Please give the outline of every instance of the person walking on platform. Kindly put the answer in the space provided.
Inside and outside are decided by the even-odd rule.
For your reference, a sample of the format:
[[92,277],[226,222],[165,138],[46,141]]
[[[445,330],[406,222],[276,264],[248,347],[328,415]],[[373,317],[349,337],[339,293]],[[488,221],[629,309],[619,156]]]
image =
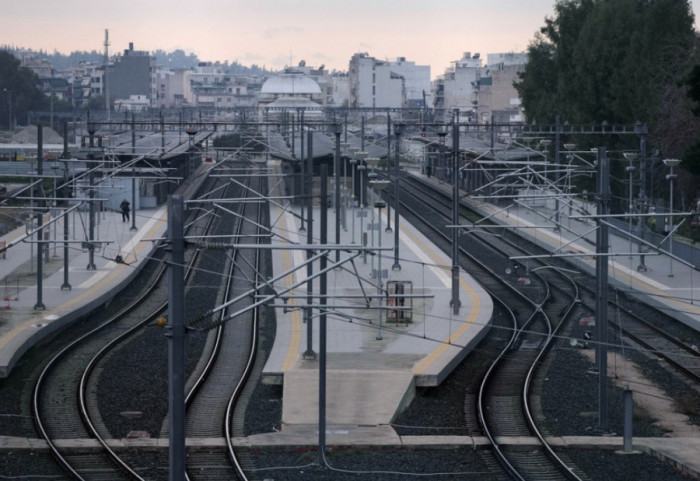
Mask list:
[[120,207],[122,214],[122,222],[128,222],[130,219],[130,203],[125,199],[121,202]]

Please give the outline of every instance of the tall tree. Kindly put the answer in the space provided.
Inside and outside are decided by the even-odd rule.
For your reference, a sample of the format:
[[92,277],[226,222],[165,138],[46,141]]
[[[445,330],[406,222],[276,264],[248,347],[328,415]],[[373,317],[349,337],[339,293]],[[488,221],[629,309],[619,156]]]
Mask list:
[[48,100],[39,88],[39,80],[35,73],[28,69],[21,66],[20,61],[10,53],[4,50],[0,50],[0,96],[0,125],[10,129],[10,112],[14,124],[21,124],[25,122],[27,117],[27,111],[47,109]]
[[687,71],[690,65],[694,43],[693,15],[688,0],[557,0],[554,16],[546,19],[540,33],[528,48],[529,62],[516,85],[522,100],[527,118],[531,121],[550,122],[557,113],[572,122],[654,122],[664,95],[665,85],[677,83]]

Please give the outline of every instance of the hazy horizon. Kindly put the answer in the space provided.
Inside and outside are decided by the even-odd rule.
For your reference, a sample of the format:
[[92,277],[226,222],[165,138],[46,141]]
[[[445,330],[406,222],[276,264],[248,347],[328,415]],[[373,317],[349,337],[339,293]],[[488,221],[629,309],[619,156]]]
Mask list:
[[132,42],[135,50],[180,50],[196,54],[201,61],[226,61],[278,70],[305,60],[307,65],[345,71],[353,54],[363,51],[378,59],[393,60],[400,57],[431,68],[431,78],[438,76],[465,52],[479,53],[485,58],[488,53],[523,52],[552,13],[555,0],[504,0],[497,2],[482,0],[443,0],[433,3],[415,0],[397,0],[340,2],[331,0],[261,0],[254,2],[235,0],[210,0],[199,8],[193,3],[180,0],[164,0],[111,2],[104,0],[65,0],[61,2],[34,0],[30,6],[17,1],[3,6],[0,44],[67,54],[73,51],[104,51],[104,30],[109,29],[110,53],[121,53]]

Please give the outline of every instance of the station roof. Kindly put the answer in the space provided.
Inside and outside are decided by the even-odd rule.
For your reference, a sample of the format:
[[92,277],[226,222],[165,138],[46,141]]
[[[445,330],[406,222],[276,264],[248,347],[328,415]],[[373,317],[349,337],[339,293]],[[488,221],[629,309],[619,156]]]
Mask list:
[[321,90],[318,84],[312,78],[300,73],[281,73],[266,80],[261,89],[262,94],[302,95],[315,94],[321,94]]

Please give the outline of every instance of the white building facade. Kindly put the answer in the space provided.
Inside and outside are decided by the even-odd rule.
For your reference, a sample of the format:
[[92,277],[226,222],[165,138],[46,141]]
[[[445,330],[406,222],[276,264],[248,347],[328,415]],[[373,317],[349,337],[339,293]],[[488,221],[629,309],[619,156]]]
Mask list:
[[406,91],[404,78],[393,72],[390,63],[377,60],[366,53],[356,53],[350,60],[348,79],[350,91],[349,106],[353,108],[371,107],[376,108],[405,108]]
[[396,61],[390,63],[390,68],[393,73],[401,76],[404,80],[404,84],[406,99],[406,107],[413,108],[420,108],[433,105],[432,97],[430,73],[430,66],[426,66],[416,65],[415,62],[407,61],[405,57],[398,57]]

